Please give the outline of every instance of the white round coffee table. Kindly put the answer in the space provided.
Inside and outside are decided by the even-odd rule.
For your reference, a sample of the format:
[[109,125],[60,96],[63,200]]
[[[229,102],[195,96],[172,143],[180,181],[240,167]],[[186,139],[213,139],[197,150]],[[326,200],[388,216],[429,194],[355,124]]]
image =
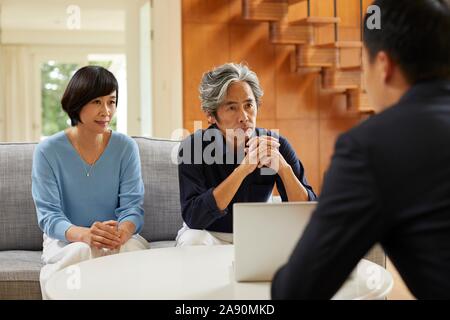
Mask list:
[[[56,273],[48,281],[45,289],[49,299],[153,299],[176,300],[180,299],[193,300],[199,299],[212,300],[218,299],[229,300],[237,299],[242,300],[263,300],[270,299],[270,282],[238,283],[234,281],[233,266],[234,248],[231,244],[223,246],[202,246],[162,248],[118,254],[86,261],[69,267]],[[393,284],[392,276],[383,268],[367,260],[361,260],[358,266],[333,299],[384,299],[391,289]]]

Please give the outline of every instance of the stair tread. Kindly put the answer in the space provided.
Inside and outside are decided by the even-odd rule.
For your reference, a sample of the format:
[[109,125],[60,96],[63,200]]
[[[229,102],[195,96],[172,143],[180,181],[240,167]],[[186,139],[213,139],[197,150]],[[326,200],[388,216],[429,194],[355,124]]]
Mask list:
[[325,68],[325,72],[362,72],[362,67],[360,66],[349,66],[339,67],[333,66],[331,67],[327,67]]
[[[288,16],[289,6],[298,2],[303,2],[307,0],[243,0],[242,15],[244,19],[269,22],[269,38],[272,43],[287,45],[295,45],[296,51],[291,53],[290,71],[307,76],[317,74],[321,79],[321,91],[336,94],[343,94],[347,96],[348,103],[354,105],[353,110],[362,114],[372,114],[376,111],[369,106],[366,93],[362,91],[361,77],[360,73],[362,69],[361,65],[347,66],[351,64],[360,63],[357,49],[361,49],[363,45],[361,41],[339,41],[315,44],[314,37],[318,27],[342,23],[340,17],[330,17],[312,16],[290,20]],[[356,50],[334,50],[343,48]],[[301,55],[299,50],[305,50]],[[347,65],[342,67],[341,62]]]
[[345,88],[323,88],[322,86],[321,90],[322,92],[336,94],[342,94],[346,93],[347,89]]
[[332,67],[334,63],[330,62],[329,63],[325,62],[322,63],[320,62],[317,63],[303,63],[305,64],[299,63],[298,66],[300,68],[325,68]]
[[299,73],[320,73],[322,69],[321,67],[306,67],[300,66],[302,67],[297,67],[296,72]]
[[293,39],[288,39],[281,37],[276,38],[273,36],[270,40],[271,43],[276,44],[295,45],[304,45],[308,44],[307,40]]
[[367,95],[367,93],[360,88],[356,90],[352,89],[347,91],[349,92],[347,93],[354,95]]
[[376,111],[372,108],[368,107],[369,108],[360,108],[357,110],[361,113],[367,113],[374,114],[375,112]]
[[340,41],[336,42],[320,44],[314,44],[314,46],[321,48],[361,48],[362,46],[362,42],[358,41]]
[[360,65],[356,66],[340,66],[337,68],[335,68],[341,71],[357,71],[362,72],[362,66]]
[[279,1],[263,2],[256,0],[244,0],[242,4],[242,17],[247,20],[262,21],[278,21],[283,19],[287,14],[289,5],[287,1]]
[[341,91],[339,90],[346,91],[349,89],[357,89],[360,87],[357,85],[347,85],[340,86],[342,85],[334,85],[336,86],[323,87],[324,90],[336,90]]
[[331,24],[340,23],[341,19],[337,17],[308,17],[300,19],[288,21],[291,25],[304,24]]
[[308,44],[312,42],[313,32],[312,34],[311,26],[292,26],[285,22],[275,21],[277,22],[269,22],[269,38],[272,43],[279,44],[284,44],[303,45]]

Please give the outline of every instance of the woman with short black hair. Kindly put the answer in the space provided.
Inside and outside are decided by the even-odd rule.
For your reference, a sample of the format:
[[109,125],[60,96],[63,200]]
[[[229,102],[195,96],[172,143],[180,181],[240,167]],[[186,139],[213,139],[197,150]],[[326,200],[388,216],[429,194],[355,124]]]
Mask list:
[[69,115],[72,126],[42,141],[37,147],[34,153],[32,175],[32,193],[36,207],[39,226],[44,233],[43,253],[42,258],[45,265],[42,269],[40,278],[43,297],[46,298],[44,287],[46,282],[53,273],[67,266],[89,259],[113,253],[149,248],[147,241],[137,234],[142,229],[144,213],[143,209],[144,187],[142,181],[138,146],[135,141],[125,135],[110,130],[109,125],[115,113],[118,96],[118,84],[113,74],[104,68],[96,66],[87,66],[78,70],[69,82],[61,101],[63,110]]

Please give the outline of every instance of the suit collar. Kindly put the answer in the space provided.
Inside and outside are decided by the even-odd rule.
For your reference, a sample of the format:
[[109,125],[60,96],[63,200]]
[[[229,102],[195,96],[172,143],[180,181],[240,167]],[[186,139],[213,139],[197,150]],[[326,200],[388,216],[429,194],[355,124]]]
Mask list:
[[444,96],[450,96],[450,80],[445,80],[439,79],[441,80],[436,80],[420,82],[413,85],[402,97],[397,104],[409,104],[409,102],[429,98],[427,97]]

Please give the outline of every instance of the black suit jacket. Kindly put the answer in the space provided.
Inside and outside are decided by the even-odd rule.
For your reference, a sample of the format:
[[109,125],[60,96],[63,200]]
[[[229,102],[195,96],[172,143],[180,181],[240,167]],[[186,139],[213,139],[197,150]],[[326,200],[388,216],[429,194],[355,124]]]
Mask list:
[[274,278],[272,286],[272,299],[329,299],[336,293],[358,262],[376,242],[380,242],[412,293],[418,298],[450,298],[450,81],[442,80],[417,84],[410,89],[396,105],[369,119],[338,138],[330,166],[326,174],[318,206],[287,264],[278,271]]

